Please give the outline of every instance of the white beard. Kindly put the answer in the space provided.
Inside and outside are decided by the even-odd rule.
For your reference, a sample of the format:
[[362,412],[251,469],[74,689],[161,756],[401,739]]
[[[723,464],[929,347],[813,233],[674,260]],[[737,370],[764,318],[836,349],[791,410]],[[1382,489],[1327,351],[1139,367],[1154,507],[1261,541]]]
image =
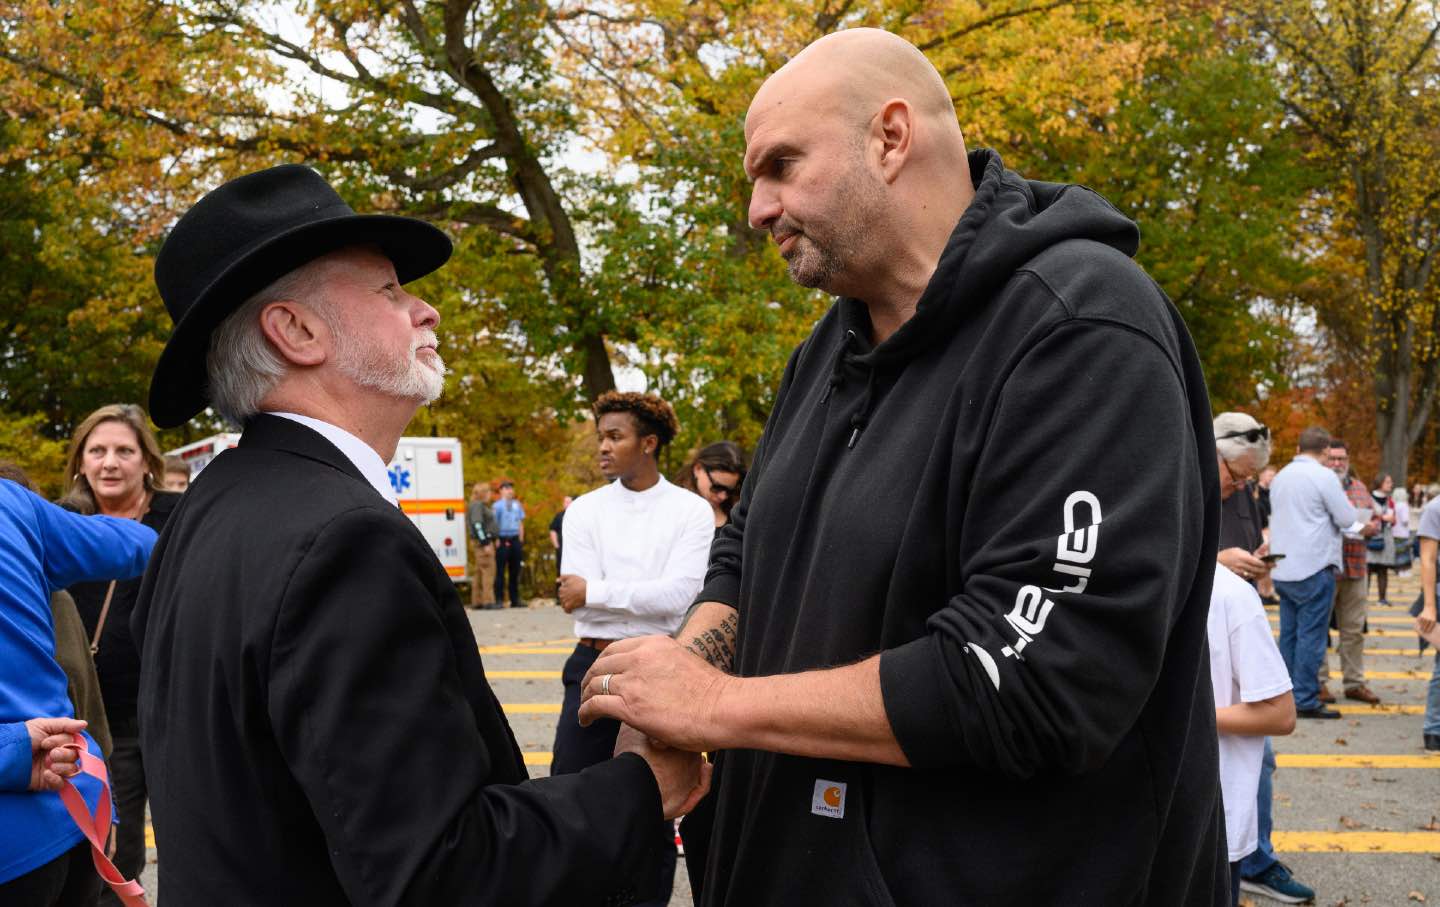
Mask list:
[[417,347],[436,343],[435,334],[426,330],[404,360],[393,359],[377,346],[366,346],[352,335],[341,333],[338,338],[336,365],[341,372],[359,385],[397,398],[418,400],[423,404],[431,403],[442,394],[447,370],[437,352],[433,364],[418,359]]

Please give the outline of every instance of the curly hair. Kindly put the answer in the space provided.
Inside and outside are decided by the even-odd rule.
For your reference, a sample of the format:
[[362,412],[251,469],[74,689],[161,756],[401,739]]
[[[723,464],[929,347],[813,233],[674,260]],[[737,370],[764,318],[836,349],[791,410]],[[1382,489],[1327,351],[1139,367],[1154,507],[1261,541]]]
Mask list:
[[636,421],[641,436],[654,435],[658,440],[656,454],[674,439],[680,429],[677,417],[669,403],[655,395],[630,392],[607,391],[597,398],[592,408],[597,424],[602,416],[608,413],[630,413]]

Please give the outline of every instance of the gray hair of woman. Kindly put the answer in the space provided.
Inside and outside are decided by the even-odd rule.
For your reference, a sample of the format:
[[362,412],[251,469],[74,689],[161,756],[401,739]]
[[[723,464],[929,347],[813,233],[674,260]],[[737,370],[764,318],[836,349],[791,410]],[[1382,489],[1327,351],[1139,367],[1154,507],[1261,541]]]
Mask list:
[[1270,456],[1270,430],[1257,420],[1247,414],[1239,412],[1224,412],[1215,417],[1213,424],[1217,452],[1226,463],[1243,464],[1250,468],[1245,471],[1256,475],[1268,464]]

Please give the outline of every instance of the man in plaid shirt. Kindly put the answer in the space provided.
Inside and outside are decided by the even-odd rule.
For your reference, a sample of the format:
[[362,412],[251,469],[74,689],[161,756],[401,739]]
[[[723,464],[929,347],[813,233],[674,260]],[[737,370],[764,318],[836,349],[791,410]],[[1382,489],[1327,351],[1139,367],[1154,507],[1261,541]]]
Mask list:
[[[1367,606],[1367,571],[1365,538],[1380,532],[1379,519],[1374,515],[1358,535],[1344,537],[1342,543],[1343,569],[1337,579],[1333,603],[1333,611],[1340,635],[1339,649],[1343,679],[1345,698],[1373,704],[1379,703],[1381,699],[1364,684],[1364,658],[1363,645]],[[1351,472],[1347,446],[1344,440],[1332,439],[1326,462],[1339,478],[1350,503],[1356,508],[1375,509],[1367,487]],[[1327,703],[1335,701],[1326,684],[1329,671],[1328,662],[1322,661],[1320,673],[1320,700]]]

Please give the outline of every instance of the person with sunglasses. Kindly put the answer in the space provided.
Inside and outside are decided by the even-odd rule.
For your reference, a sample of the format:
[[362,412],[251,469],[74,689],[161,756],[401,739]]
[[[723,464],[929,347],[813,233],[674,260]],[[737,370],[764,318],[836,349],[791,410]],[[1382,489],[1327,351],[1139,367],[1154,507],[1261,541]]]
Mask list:
[[676,477],[676,484],[704,497],[713,510],[714,525],[717,530],[727,524],[730,511],[739,498],[746,471],[744,458],[740,447],[732,441],[724,440],[709,444],[702,448],[689,460]]
[[[551,776],[578,772],[610,759],[622,725],[616,720],[601,720],[582,727],[578,720],[583,676],[604,650],[616,641],[651,634],[672,634],[679,627],[704,578],[714,531],[711,509],[702,499],[666,481],[659,471],[658,458],[680,429],[671,405],[653,394],[611,392],[600,395],[594,405],[600,471],[610,483],[576,498],[565,512],[558,595],[560,606],[575,617],[576,647],[562,670],[564,696],[553,748]],[[668,904],[677,860],[672,825],[657,825],[653,834],[665,841],[665,859],[659,882],[660,898],[645,904]]]
[[[1294,877],[1291,869],[1276,857],[1272,843],[1273,774],[1277,765],[1269,735],[1255,735],[1253,729],[1238,732],[1217,712],[1221,735],[1222,787],[1226,787],[1227,824],[1244,833],[1243,847],[1238,835],[1231,838],[1232,885],[1287,903],[1299,903],[1313,899],[1314,891]],[[1256,587],[1270,577],[1271,565],[1262,559],[1270,550],[1263,533],[1264,518],[1258,500],[1249,493],[1250,479],[1265,471],[1271,454],[1269,429],[1246,413],[1227,412],[1215,417],[1214,426],[1222,496],[1218,563]],[[1238,646],[1232,659],[1228,634],[1220,634],[1211,640],[1212,673],[1220,660],[1226,666],[1214,683],[1217,698],[1230,706],[1246,698],[1220,682],[1235,665],[1237,680],[1247,671],[1263,675],[1270,654],[1261,650],[1269,646],[1284,673],[1284,665],[1265,625],[1263,642],[1251,637],[1247,645]],[[1236,615],[1243,624],[1246,612],[1257,610],[1246,604],[1244,592],[1228,591],[1224,578],[1218,576],[1212,598],[1212,624],[1221,614]],[[1272,685],[1250,699],[1254,704],[1280,694],[1280,686]],[[1290,722],[1293,727],[1293,697],[1288,692]],[[1237,794],[1254,789],[1253,799]],[[1248,841],[1253,827],[1254,846]]]
[[1227,412],[1215,417],[1214,425],[1222,499],[1218,562],[1252,585],[1269,573],[1270,566],[1262,559],[1268,552],[1263,533],[1263,520],[1256,500],[1248,491],[1250,484],[1268,462],[1270,452],[1269,429],[1247,414],[1238,412]]

